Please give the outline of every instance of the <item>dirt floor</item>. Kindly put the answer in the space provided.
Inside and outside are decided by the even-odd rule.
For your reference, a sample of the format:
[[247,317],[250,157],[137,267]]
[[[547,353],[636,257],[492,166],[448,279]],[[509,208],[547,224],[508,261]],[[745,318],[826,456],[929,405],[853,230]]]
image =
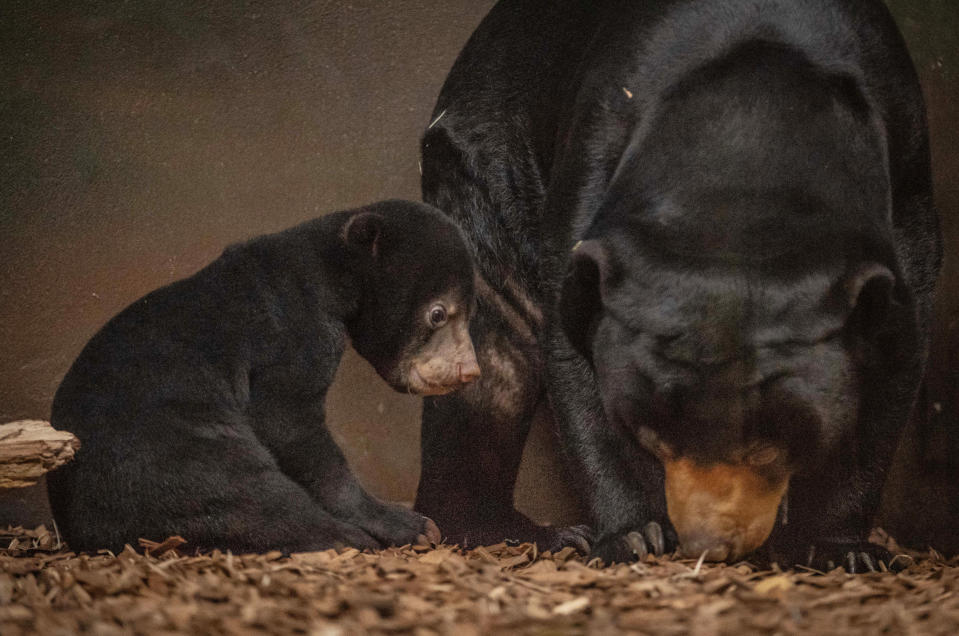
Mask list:
[[[466,551],[450,546],[397,548],[370,554],[353,550],[292,554],[190,556],[169,548],[178,542],[146,543],[137,551],[129,547],[120,554],[74,555],[42,526],[31,531],[13,527],[0,532],[0,590],[0,634],[201,634],[245,634],[249,633],[338,635],[374,633],[455,634],[699,634],[954,634],[959,633],[959,560],[946,561],[936,553],[904,557],[910,564],[903,572],[849,575],[838,569],[829,573],[764,571],[747,564],[718,566],[682,560],[657,559],[605,568],[585,562],[570,549],[538,555],[534,545],[500,545]],[[895,548],[889,537],[878,536]]]

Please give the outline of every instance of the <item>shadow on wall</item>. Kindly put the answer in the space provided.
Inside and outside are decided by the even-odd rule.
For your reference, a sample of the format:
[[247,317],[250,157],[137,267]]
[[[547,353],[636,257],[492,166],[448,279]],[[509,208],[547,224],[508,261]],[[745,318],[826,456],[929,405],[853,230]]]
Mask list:
[[886,489],[880,522],[902,543],[919,547],[933,546],[949,554],[959,553],[959,432],[959,262],[959,100],[959,6],[951,0],[887,0],[908,43],[921,78],[929,115],[936,202],[941,216],[945,242],[944,266],[938,290],[932,348],[925,386],[901,446]]
[[[6,6],[0,25],[0,331],[0,421],[47,416],[55,388],[84,343],[114,314],[147,291],[194,273],[231,242],[285,227],[318,214],[388,197],[419,198],[418,141],[449,66],[493,0],[358,0],[348,3],[307,1],[261,5],[246,2],[78,3],[41,1]],[[947,252],[928,389],[896,468],[886,501],[884,522],[902,539],[959,551],[959,537],[953,530],[959,520],[959,378],[959,276],[957,260],[959,185],[959,12],[952,0],[889,0],[916,58],[929,103],[938,204],[943,215]],[[412,501],[419,472],[419,400],[391,392],[358,356],[349,353],[327,400],[332,427],[348,458],[371,491],[390,500]],[[536,418],[516,490],[518,506],[539,520],[560,523],[576,519],[545,418]],[[43,487],[9,493],[0,500],[0,522],[33,523],[49,519]]]

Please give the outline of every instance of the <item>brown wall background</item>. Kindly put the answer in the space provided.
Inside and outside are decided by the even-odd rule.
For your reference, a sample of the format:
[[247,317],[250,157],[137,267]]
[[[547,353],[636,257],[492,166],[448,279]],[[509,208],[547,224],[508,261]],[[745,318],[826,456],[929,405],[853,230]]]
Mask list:
[[[0,422],[29,417],[46,419],[58,382],[89,337],[113,315],[145,292],[195,272],[233,242],[291,225],[316,215],[384,198],[419,198],[418,141],[448,68],[493,0],[371,0],[268,3],[215,1],[57,2],[6,1],[0,16]],[[955,108],[959,94],[959,18],[951,0],[890,0],[919,64],[930,105],[939,205],[944,216],[949,251],[929,393],[898,473],[911,484],[890,494],[890,510],[902,510],[901,500],[923,506],[926,534],[943,531],[959,520],[957,481],[959,381],[955,367],[959,346],[959,295],[955,258],[959,229],[953,219],[959,207],[959,120]],[[355,470],[374,493],[393,500],[412,501],[419,473],[419,400],[391,392],[352,351],[345,359],[329,398],[329,420]],[[539,421],[525,458],[517,494],[519,506],[540,520],[560,522],[575,518],[545,423]],[[26,489],[0,496],[0,522],[34,523],[47,517],[42,489]]]

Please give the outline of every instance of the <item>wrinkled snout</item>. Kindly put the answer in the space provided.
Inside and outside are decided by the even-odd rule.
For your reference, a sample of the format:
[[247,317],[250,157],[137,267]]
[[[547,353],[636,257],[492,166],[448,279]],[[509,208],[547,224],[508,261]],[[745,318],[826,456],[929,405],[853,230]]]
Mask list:
[[775,523],[781,501],[788,487],[789,476],[784,471],[780,477],[772,477],[747,464],[729,464],[721,463],[703,466],[685,458],[664,461],[666,498],[669,517],[677,532],[682,554],[689,558],[697,558],[704,554],[708,561],[732,561],[757,549],[765,542]]
[[409,389],[415,393],[425,395],[439,395],[448,393],[476,380],[482,374],[472,342],[464,325],[451,325],[449,329],[439,331],[411,361],[408,383]]

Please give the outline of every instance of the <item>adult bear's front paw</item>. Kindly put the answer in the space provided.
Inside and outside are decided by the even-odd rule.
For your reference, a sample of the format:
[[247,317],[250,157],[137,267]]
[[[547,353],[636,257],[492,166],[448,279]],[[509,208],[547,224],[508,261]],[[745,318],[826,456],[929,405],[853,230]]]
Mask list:
[[840,567],[853,574],[879,571],[883,568],[896,572],[906,568],[912,563],[912,559],[904,555],[895,556],[882,546],[866,541],[834,539],[836,540],[825,539],[806,545],[804,549],[772,554],[771,559],[783,567],[800,566],[825,572]]
[[330,517],[324,516],[320,519],[316,520],[306,532],[291,534],[278,539],[272,539],[257,547],[256,551],[263,551],[268,548],[277,549],[285,553],[317,551],[329,549],[342,550],[346,548],[355,548],[359,550],[376,550],[381,548],[380,542],[363,528],[350,522]]
[[648,554],[653,554],[657,556],[673,552],[676,548],[678,543],[675,533],[671,528],[664,529],[658,522],[653,521],[646,524],[640,529],[636,528],[629,528],[602,536],[594,543],[589,559],[598,558],[605,564],[609,565],[615,563],[627,563],[642,559]]
[[592,539],[592,531],[587,525],[575,525],[577,526],[558,527],[554,528],[544,527],[546,531],[553,530],[553,543],[543,540],[544,550],[555,552],[567,547],[572,547],[582,554],[588,554],[590,551],[590,543]]

